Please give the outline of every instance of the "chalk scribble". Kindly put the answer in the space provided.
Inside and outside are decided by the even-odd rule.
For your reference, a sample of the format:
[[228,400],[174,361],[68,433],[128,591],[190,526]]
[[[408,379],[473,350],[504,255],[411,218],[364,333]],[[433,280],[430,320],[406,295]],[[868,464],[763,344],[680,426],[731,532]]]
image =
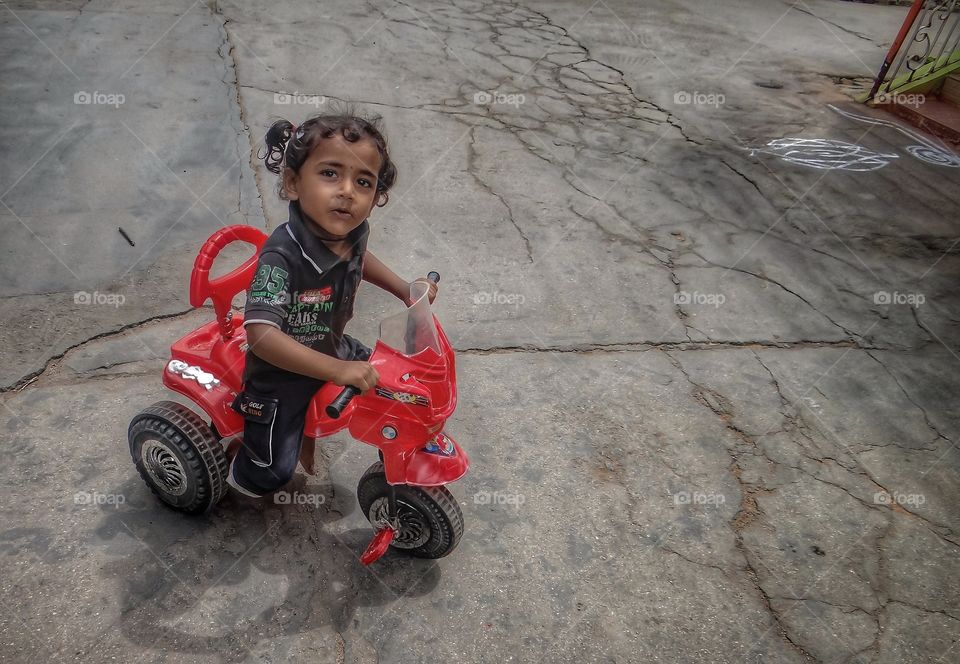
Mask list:
[[832,139],[792,138],[773,139],[764,147],[750,149],[751,157],[759,153],[774,155],[787,162],[823,170],[872,171],[882,168],[898,157],[896,153],[879,153],[862,146]]

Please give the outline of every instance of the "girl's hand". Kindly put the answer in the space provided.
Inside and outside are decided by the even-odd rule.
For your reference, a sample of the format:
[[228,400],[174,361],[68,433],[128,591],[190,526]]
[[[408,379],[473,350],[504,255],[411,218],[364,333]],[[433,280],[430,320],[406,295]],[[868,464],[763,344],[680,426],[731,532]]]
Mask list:
[[[408,287],[412,287],[415,284],[419,283],[424,284],[429,287],[428,294],[429,303],[433,303],[438,293],[438,285],[425,277],[421,277],[410,283]],[[406,303],[409,307],[413,303],[408,296]]]
[[365,361],[344,361],[341,368],[333,379],[334,383],[341,386],[352,386],[364,392],[374,387],[377,383],[379,379],[379,374],[373,366]]

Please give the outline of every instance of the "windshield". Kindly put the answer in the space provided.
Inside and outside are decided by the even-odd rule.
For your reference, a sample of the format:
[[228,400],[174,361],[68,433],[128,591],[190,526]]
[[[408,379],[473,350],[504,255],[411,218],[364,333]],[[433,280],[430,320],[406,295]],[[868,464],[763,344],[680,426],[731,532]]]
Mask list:
[[436,329],[428,296],[428,286],[421,282],[414,282],[411,286],[411,299],[415,303],[402,313],[382,319],[380,326],[380,341],[405,355],[414,355],[430,347],[439,354],[440,350]]

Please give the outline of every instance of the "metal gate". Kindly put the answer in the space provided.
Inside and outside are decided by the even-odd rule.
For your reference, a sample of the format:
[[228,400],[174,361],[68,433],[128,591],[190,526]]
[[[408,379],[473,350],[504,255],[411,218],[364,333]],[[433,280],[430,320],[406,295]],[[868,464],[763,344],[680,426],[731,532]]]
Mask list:
[[960,0],[915,0],[911,7],[898,35],[890,49],[865,101],[912,90],[934,83],[960,67]]

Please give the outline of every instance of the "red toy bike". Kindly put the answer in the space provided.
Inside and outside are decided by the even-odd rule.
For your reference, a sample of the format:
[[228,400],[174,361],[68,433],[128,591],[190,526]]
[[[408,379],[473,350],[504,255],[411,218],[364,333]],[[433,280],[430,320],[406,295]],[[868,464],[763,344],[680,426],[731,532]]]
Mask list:
[[[324,437],[347,428],[354,438],[378,448],[381,461],[369,467],[358,482],[357,497],[364,514],[377,530],[361,560],[366,565],[380,558],[390,546],[419,557],[438,558],[451,553],[463,533],[463,516],[457,501],[444,486],[464,476],[470,461],[458,445],[442,431],[445,422],[457,404],[454,351],[431,309],[425,286],[415,286],[414,303],[404,312],[381,320],[381,335],[369,360],[381,376],[375,389],[361,395],[352,387],[343,388],[329,381],[313,396],[306,418],[304,436]],[[209,272],[218,253],[231,242],[244,241],[260,249],[267,236],[251,226],[235,225],[215,232],[201,248],[191,274],[190,304],[197,308],[212,298],[216,319],[174,342],[163,376],[163,384],[193,401],[210,421],[179,403],[163,400],[140,412],[129,425],[128,438],[132,458],[145,483],[168,507],[191,514],[209,511],[226,493],[229,464],[225,446],[243,434],[245,420],[230,406],[241,387],[247,344],[241,316],[230,310],[233,297],[249,287],[257,262],[257,253],[231,272],[211,281]],[[431,272],[429,278],[439,281],[439,275]]]

